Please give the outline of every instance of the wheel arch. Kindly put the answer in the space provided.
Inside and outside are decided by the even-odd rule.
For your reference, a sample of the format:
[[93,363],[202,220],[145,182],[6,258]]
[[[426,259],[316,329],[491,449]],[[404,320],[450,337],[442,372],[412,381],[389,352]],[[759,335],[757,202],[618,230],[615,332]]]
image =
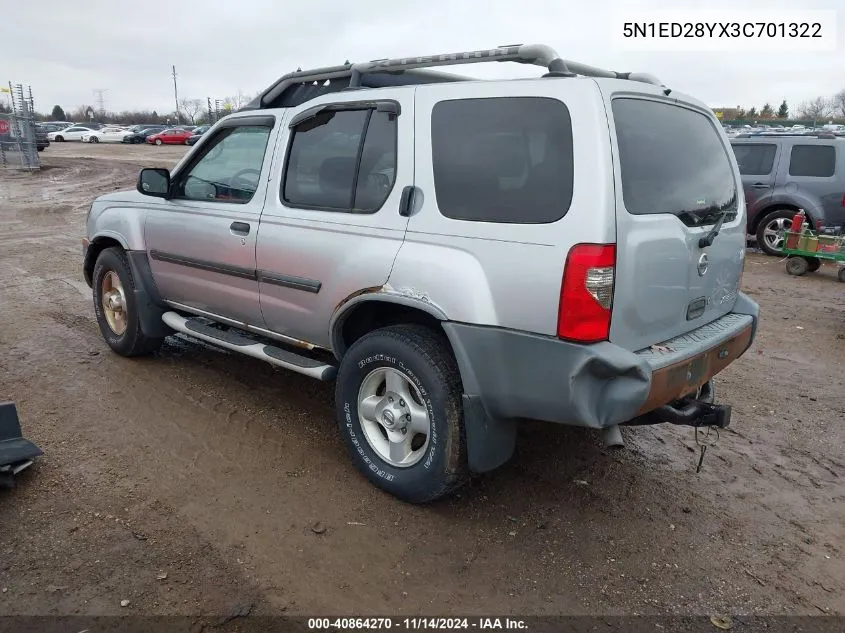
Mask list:
[[758,212],[748,230],[748,234],[755,235],[763,219],[772,213],[779,211],[789,211],[795,213],[800,209],[797,205],[790,203],[774,203]]
[[100,253],[107,248],[115,247],[119,247],[126,251],[128,250],[128,245],[117,236],[110,234],[102,234],[94,237],[89,244],[85,254],[83,266],[83,272],[85,280],[89,287],[92,287],[93,270]]
[[330,337],[333,354],[340,359],[354,342],[369,332],[379,328],[402,323],[414,323],[428,326],[443,333],[442,322],[448,318],[437,306],[416,298],[382,292],[370,291],[346,300],[335,313],[330,324]]

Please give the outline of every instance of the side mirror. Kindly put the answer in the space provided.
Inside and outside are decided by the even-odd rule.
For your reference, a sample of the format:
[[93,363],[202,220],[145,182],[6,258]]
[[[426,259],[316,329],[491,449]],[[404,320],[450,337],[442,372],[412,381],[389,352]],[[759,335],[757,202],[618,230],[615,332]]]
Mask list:
[[146,195],[165,198],[169,197],[170,189],[170,175],[169,170],[162,168],[143,168],[139,175],[136,187],[139,192]]

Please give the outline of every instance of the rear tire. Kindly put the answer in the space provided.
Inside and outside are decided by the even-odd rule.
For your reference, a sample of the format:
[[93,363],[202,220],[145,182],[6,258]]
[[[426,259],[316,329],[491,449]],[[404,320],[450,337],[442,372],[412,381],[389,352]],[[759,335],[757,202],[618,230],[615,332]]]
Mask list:
[[[98,256],[92,276],[93,296],[96,317],[102,334],[108,345],[118,354],[128,357],[145,354],[155,351],[161,346],[163,339],[147,337],[142,331],[135,296],[135,284],[125,252],[117,246],[103,250]],[[123,309],[110,309],[108,306],[117,304],[109,301],[109,295],[116,292],[116,300]]]
[[781,209],[770,213],[760,220],[756,231],[757,245],[765,254],[772,256],[778,256],[782,255],[781,249],[783,246],[785,238],[784,231],[791,228],[791,222],[794,212],[786,209]]
[[840,267],[840,268],[837,275],[840,282],[845,282],[845,267]]
[[809,271],[810,265],[807,259],[801,256],[796,256],[788,258],[786,265],[786,270],[790,275],[801,276],[805,274]]
[[[369,481],[388,493],[411,503],[427,503],[451,493],[466,481],[468,473],[462,405],[462,389],[459,372],[445,336],[426,327],[415,325],[397,325],[373,331],[355,342],[342,358],[337,378],[335,396],[339,428],[355,465]],[[360,415],[369,408],[373,413]],[[366,401],[379,403],[369,407]]]

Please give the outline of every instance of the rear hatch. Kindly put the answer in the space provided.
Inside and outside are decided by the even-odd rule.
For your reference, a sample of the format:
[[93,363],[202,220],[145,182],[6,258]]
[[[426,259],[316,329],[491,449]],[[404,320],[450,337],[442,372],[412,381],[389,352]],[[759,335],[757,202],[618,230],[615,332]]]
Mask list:
[[[617,253],[610,341],[634,352],[701,327],[731,311],[736,301],[745,255],[745,208],[738,172],[725,135],[713,114],[701,104],[684,102],[673,93],[669,99],[656,86],[653,94],[616,93],[606,96],[613,148],[616,186]],[[726,216],[712,245],[701,247],[698,241],[712,229],[723,212]]]

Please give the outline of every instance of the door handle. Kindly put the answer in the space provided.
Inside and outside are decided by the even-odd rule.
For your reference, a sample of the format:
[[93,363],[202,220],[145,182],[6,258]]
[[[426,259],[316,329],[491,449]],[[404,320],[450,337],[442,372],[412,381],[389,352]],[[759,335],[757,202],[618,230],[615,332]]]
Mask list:
[[769,188],[769,184],[765,183],[754,183],[753,185],[752,183],[752,188],[760,189],[764,189]]
[[413,205],[413,195],[415,187],[411,186],[407,186],[403,188],[399,205],[399,215],[405,217],[410,217]]
[[249,224],[244,222],[234,221],[230,226],[230,232],[236,235],[244,236],[249,234],[251,228]]

